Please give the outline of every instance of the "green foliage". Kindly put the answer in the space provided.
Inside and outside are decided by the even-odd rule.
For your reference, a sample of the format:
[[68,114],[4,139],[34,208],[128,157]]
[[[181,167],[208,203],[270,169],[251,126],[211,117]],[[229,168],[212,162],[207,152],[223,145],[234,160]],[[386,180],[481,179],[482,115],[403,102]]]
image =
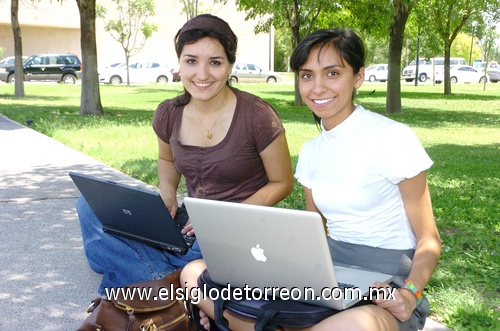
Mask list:
[[463,33],[459,33],[457,37],[454,41],[451,48],[451,57],[461,57],[465,59],[468,64],[469,60],[471,48],[471,41],[472,43],[472,62],[477,59],[482,59],[483,55],[480,47],[479,47],[477,38],[474,38],[473,43],[472,40],[472,36]]
[[308,34],[316,28],[315,22],[319,14],[324,10],[329,11],[332,7],[332,2],[325,0],[280,0],[272,1],[250,0],[236,0],[238,9],[246,12],[246,19],[257,19],[258,22],[254,29],[255,33],[264,32],[268,32],[272,25],[276,28],[285,27],[291,31],[292,42],[292,46],[303,37]]
[[284,28],[275,29],[274,42],[274,70],[284,72],[288,71],[289,64],[289,60],[291,56],[292,52],[290,32]]
[[372,36],[368,35],[369,36],[362,37],[365,45],[366,53],[366,58],[365,63],[367,67],[371,64],[388,63],[389,45],[388,38],[376,38]]
[[[403,113],[388,116],[411,127],[435,163],[428,172],[429,184],[437,224],[443,241],[441,258],[425,292],[431,303],[431,317],[456,330],[499,330],[500,275],[497,270],[500,265],[500,220],[497,213],[500,208],[500,116],[500,84],[488,84],[484,92],[482,84],[456,84],[452,95],[443,95],[441,86],[421,83],[418,87],[402,83]],[[157,154],[157,141],[151,126],[153,113],[160,101],[178,95],[182,90],[182,84],[158,84],[126,86],[104,85],[100,87],[105,116],[79,116],[81,87],[77,85],[51,84],[26,84],[26,98],[13,98],[13,84],[2,84],[0,88],[0,113],[24,124],[26,119],[33,119],[32,128],[149,184],[158,185],[156,170]],[[238,88],[257,94],[272,104],[284,123],[294,168],[301,146],[319,132],[307,107],[295,106],[291,74],[284,74],[285,82],[278,84],[237,84]],[[380,113],[385,112],[386,84],[365,82],[355,100],[367,108]],[[304,209],[303,191],[298,182],[291,195],[278,205],[287,208]]]

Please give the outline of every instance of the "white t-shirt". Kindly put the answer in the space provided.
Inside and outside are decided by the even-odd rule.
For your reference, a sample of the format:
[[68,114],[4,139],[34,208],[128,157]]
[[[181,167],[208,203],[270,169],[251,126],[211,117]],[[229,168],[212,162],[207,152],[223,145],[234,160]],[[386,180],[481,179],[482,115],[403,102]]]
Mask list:
[[333,239],[345,242],[389,249],[415,249],[416,239],[404,208],[402,198],[397,184],[407,178],[412,178],[431,167],[432,161],[411,129],[400,123],[373,112],[366,110],[360,105],[347,119],[330,131],[322,130],[321,134],[304,145],[300,153],[295,176],[302,185],[312,190],[312,194],[315,204],[327,220],[328,235]]

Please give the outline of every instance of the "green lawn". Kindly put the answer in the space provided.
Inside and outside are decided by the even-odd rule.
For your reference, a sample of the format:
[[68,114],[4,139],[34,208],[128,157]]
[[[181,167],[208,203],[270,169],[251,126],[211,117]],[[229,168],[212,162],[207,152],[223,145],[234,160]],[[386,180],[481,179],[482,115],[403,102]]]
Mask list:
[[[402,100],[404,113],[388,116],[410,126],[417,134],[434,162],[428,174],[435,215],[443,241],[443,251],[438,267],[425,292],[431,301],[431,317],[456,330],[500,330],[500,257],[500,216],[500,84],[488,84],[484,92],[482,84],[452,85],[453,95],[443,96],[443,85],[422,84],[417,87],[402,83]],[[153,185],[158,185],[156,173],[156,138],[151,128],[152,115],[158,103],[182,92],[181,84],[127,86],[101,86],[101,98],[106,115],[102,117],[82,117],[78,115],[81,86],[54,84],[25,84],[26,97],[22,99],[13,98],[13,85],[0,84],[0,113],[24,124],[27,119],[33,119],[32,128],[130,175]],[[293,106],[293,84],[283,83],[274,85],[262,84],[238,84],[239,88],[257,94],[275,106],[285,126],[294,166],[303,143],[319,133],[308,108]],[[359,93],[357,100],[368,109],[383,113],[385,108],[385,84],[371,84],[365,83]],[[283,207],[303,209],[304,204],[301,186],[297,185],[292,195],[279,204]]]

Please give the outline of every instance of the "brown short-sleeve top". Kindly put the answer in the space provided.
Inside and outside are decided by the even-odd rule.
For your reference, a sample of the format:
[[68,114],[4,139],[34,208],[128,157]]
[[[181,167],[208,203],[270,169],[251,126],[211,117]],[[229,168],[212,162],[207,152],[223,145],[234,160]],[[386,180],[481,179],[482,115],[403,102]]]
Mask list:
[[231,87],[237,99],[236,107],[232,122],[225,138],[218,145],[206,147],[183,145],[178,139],[184,106],[178,104],[176,98],[166,100],[159,105],[154,115],[153,126],[158,138],[171,145],[175,168],[185,177],[189,197],[194,197],[226,201],[240,202],[246,199],[268,183],[268,179],[261,159],[259,154],[284,131],[282,124],[273,107],[259,97]]

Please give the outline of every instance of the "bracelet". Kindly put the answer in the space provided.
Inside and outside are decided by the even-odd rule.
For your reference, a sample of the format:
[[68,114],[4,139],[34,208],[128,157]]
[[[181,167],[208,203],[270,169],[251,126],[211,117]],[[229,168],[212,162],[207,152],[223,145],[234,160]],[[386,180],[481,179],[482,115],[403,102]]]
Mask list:
[[417,300],[417,308],[421,304],[423,299],[422,294],[418,289],[413,283],[411,280],[407,279],[405,280],[405,284],[403,288],[409,290],[416,296]]

